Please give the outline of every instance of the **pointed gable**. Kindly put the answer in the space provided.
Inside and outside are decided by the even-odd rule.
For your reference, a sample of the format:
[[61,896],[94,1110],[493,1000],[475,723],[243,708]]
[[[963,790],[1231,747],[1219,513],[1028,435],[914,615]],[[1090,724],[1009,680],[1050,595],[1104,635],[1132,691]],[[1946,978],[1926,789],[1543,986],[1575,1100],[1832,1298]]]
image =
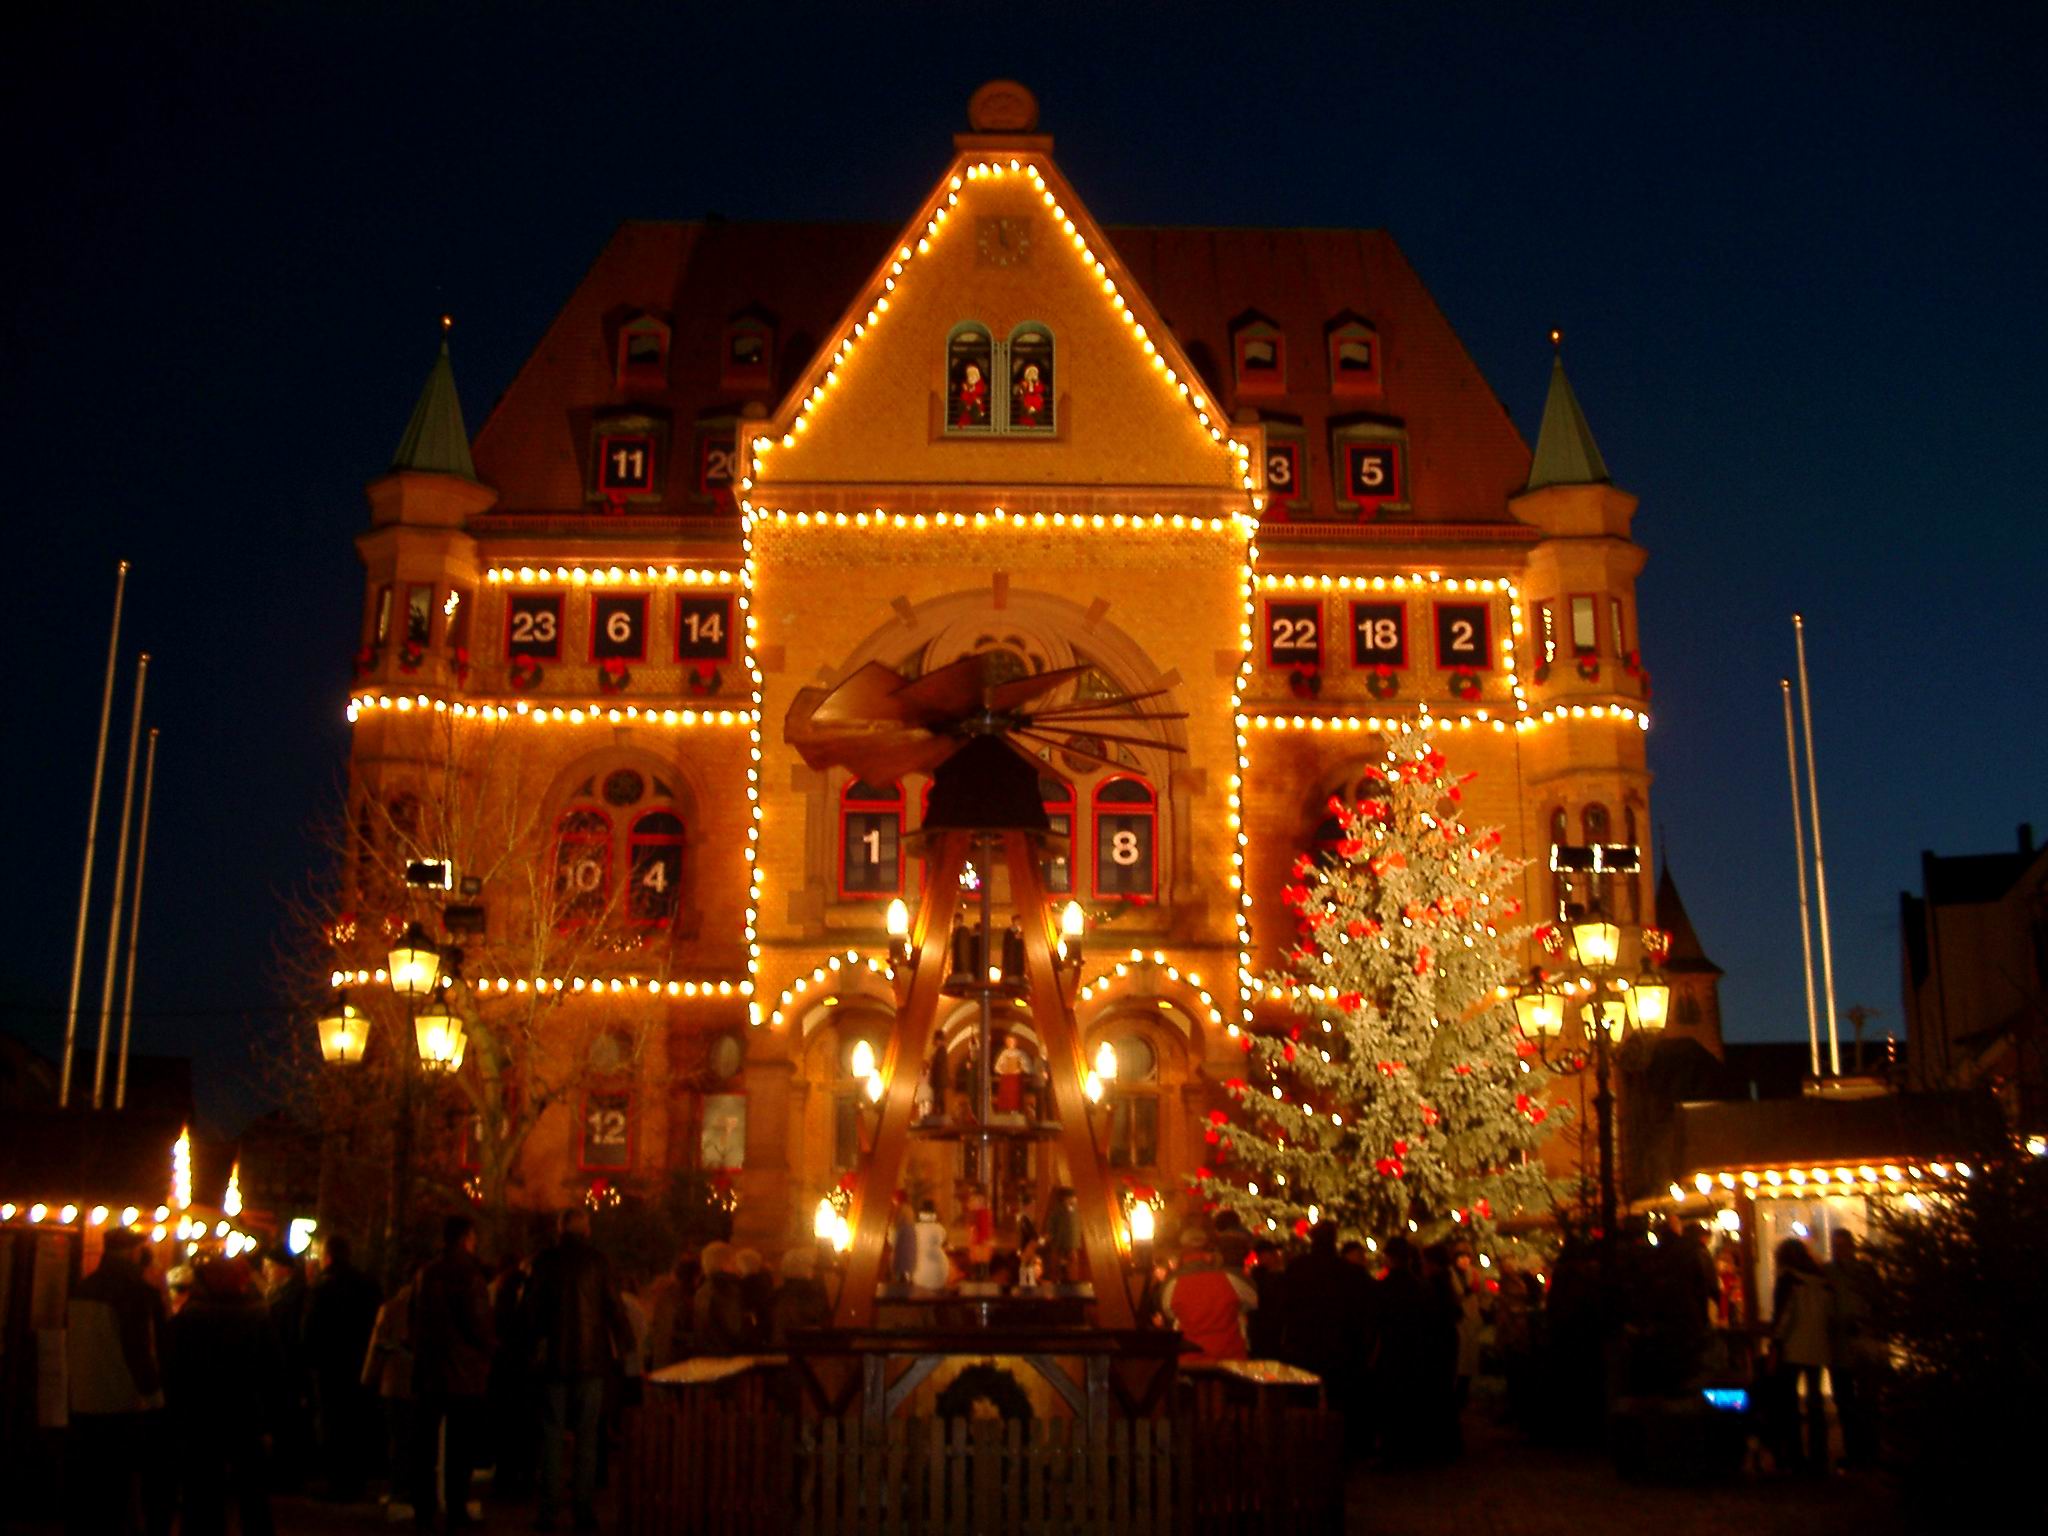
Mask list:
[[[1222,505],[1249,509],[1251,485],[1243,445],[1230,438],[1222,408],[1044,152],[1010,159],[969,150],[958,157],[756,439],[752,499],[759,506],[801,507],[808,495],[856,485],[1043,487],[1216,492]],[[955,340],[984,334],[994,357],[987,431],[978,412],[948,407]],[[1026,395],[1035,381],[1045,398]]]

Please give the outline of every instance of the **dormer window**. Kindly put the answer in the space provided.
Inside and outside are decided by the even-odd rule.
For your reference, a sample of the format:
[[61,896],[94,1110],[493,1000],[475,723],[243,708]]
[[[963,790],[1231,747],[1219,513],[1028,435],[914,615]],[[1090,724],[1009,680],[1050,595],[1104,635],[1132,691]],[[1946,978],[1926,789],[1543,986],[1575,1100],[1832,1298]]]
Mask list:
[[767,390],[771,384],[773,368],[774,328],[768,317],[759,311],[747,311],[733,317],[723,333],[721,368],[721,387],[728,390]]
[[1342,395],[1379,395],[1382,387],[1382,357],[1380,339],[1371,323],[1357,318],[1341,318],[1329,332],[1329,362],[1332,393]]
[[667,384],[670,329],[666,323],[651,315],[643,315],[627,323],[619,333],[617,359],[618,386],[622,391],[638,388],[661,388]]
[[1389,511],[1407,511],[1411,506],[1405,431],[1396,423],[1366,418],[1332,424],[1332,446],[1336,502],[1340,515],[1354,515],[1363,522]]
[[1255,314],[1246,317],[1234,328],[1233,335],[1237,388],[1240,395],[1266,395],[1286,393],[1285,336],[1273,322]]

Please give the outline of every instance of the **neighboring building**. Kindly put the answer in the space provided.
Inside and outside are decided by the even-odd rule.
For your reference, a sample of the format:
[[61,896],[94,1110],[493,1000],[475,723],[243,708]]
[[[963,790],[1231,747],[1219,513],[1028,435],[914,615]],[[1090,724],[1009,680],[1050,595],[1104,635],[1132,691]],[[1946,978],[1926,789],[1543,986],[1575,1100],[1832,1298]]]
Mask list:
[[[534,962],[468,978],[488,1000],[562,982],[551,1024],[562,1053],[609,1050],[609,1068],[535,1128],[521,1155],[518,1202],[558,1206],[599,1180],[645,1187],[672,1168],[732,1169],[743,1236],[779,1245],[859,1154],[862,1100],[846,1065],[856,1040],[882,1041],[892,1007],[883,959],[888,899],[917,900],[921,873],[904,856],[927,782],[860,784],[807,769],[781,737],[793,691],[875,660],[912,672],[980,651],[1021,672],[1085,665],[1081,695],[1152,691],[1176,751],[1086,739],[1045,753],[1046,807],[1073,847],[1047,874],[1096,921],[1079,1018],[1088,1041],[1115,1040],[1124,1061],[1109,1138],[1116,1172],[1166,1189],[1201,1160],[1203,1119],[1241,1058],[1232,1035],[1294,934],[1278,898],[1294,859],[1330,834],[1326,800],[1354,789],[1384,721],[1431,715],[1456,769],[1478,771],[1462,810],[1530,861],[1525,904],[1539,918],[1565,893],[1546,866],[1551,842],[1640,842],[1652,868],[1632,496],[1614,487],[1559,361],[1533,455],[1390,235],[1376,230],[1100,228],[1063,176],[1024,93],[989,89],[907,224],[626,223],[600,254],[470,446],[444,350],[389,473],[372,484],[352,774],[355,795],[414,813],[450,736],[488,731],[491,763],[552,841],[551,869],[492,867],[483,851],[437,848],[479,879],[492,954],[535,899],[559,902],[556,930],[587,939],[574,975]],[[1692,938],[1677,990],[1685,1034],[1719,1055],[1711,969]],[[368,970],[393,932],[377,893],[358,890],[336,966]],[[1623,922],[1648,919],[1644,873],[1602,893]],[[609,1021],[627,1021],[645,1050],[621,1055]],[[934,1196],[951,1202],[944,1169],[923,1169]]]
[[2032,1133],[2048,1122],[2048,849],[2036,848],[2031,825],[2021,825],[2013,851],[1959,856],[1921,854],[1922,891],[1901,893],[1902,985],[1909,1078],[1916,1088],[1986,1088],[1996,1096],[2013,1130]]

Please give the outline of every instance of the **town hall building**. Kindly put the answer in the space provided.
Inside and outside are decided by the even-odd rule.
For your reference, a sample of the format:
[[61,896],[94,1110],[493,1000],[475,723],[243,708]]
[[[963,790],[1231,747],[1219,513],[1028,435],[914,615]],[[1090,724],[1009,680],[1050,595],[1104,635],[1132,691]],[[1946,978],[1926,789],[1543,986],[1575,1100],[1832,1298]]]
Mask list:
[[[465,433],[445,346],[390,472],[371,484],[350,784],[359,828],[391,827],[408,857],[452,860],[448,892],[360,888],[337,936],[336,980],[362,987],[401,917],[423,916],[462,951],[472,1075],[538,1105],[507,1174],[512,1205],[555,1209],[598,1189],[654,1190],[679,1168],[728,1177],[740,1235],[769,1249],[809,1233],[813,1206],[861,1159],[867,1106],[853,1055],[888,1038],[891,901],[917,902],[922,874],[913,850],[929,780],[869,783],[809,768],[782,735],[793,696],[876,660],[912,676],[977,653],[1006,675],[1084,667],[1074,697],[1150,695],[1164,739],[1077,736],[1041,749],[1044,810],[1068,847],[1043,870],[1050,891],[1088,915],[1077,1010],[1088,1051],[1112,1043],[1120,1068],[1101,1128],[1113,1173],[1168,1190],[1195,1167],[1242,1029],[1285,1010],[1267,985],[1294,931],[1279,896],[1294,860],[1332,836],[1328,800],[1351,794],[1387,723],[1426,719],[1469,786],[1468,820],[1502,827],[1535,921],[1558,908],[1552,843],[1639,843],[1643,873],[1605,876],[1604,902],[1622,924],[1650,922],[1649,688],[1636,595],[1635,499],[1614,485],[1558,360],[1533,453],[1390,234],[1369,229],[1103,227],[1062,172],[1026,91],[985,86],[922,202],[886,223],[627,222],[611,237],[473,440]],[[1671,1028],[1720,1054],[1711,983]],[[950,1210],[953,1172],[934,1162],[916,1176]]]

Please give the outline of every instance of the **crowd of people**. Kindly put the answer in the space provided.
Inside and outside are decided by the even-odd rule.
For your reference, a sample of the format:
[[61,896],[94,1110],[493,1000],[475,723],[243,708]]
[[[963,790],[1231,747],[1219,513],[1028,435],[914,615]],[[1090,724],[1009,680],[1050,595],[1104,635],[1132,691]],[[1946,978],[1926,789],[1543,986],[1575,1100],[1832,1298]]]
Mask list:
[[1174,1326],[1194,1348],[1188,1360],[1276,1359],[1320,1376],[1330,1407],[1344,1417],[1347,1449],[1354,1460],[1373,1456],[1389,1464],[1423,1464],[1460,1455],[1462,1410],[1479,1367],[1482,1331],[1488,1326],[1511,1333],[1529,1290],[1511,1265],[1498,1266],[1496,1286],[1476,1282],[1469,1250],[1444,1244],[1418,1246],[1398,1237],[1372,1251],[1362,1242],[1341,1242],[1337,1224],[1325,1220],[1310,1230],[1306,1252],[1251,1238],[1235,1215],[1222,1211],[1211,1223],[1189,1225],[1154,1270],[1142,1307],[1147,1321]]
[[620,1408],[636,1400],[643,1375],[692,1355],[738,1355],[780,1346],[794,1329],[824,1324],[831,1307],[810,1249],[791,1250],[772,1273],[755,1250],[713,1241],[646,1281],[618,1276],[591,1240],[588,1210],[563,1213],[554,1240],[529,1257],[509,1257],[487,1270],[469,1217],[448,1217],[439,1253],[386,1295],[339,1234],[325,1241],[313,1266],[280,1248],[257,1255],[204,1254],[159,1276],[150,1246],[129,1230],[108,1232],[98,1266],[73,1289],[68,1334],[73,1529],[90,1536],[203,1536],[226,1529],[231,1507],[245,1536],[268,1536],[273,1496],[292,1492],[348,1504],[381,1495],[387,1519],[422,1529],[459,1529],[478,1521],[477,1472],[490,1467],[493,1500],[537,1501],[539,1529],[596,1530],[597,1495]]

